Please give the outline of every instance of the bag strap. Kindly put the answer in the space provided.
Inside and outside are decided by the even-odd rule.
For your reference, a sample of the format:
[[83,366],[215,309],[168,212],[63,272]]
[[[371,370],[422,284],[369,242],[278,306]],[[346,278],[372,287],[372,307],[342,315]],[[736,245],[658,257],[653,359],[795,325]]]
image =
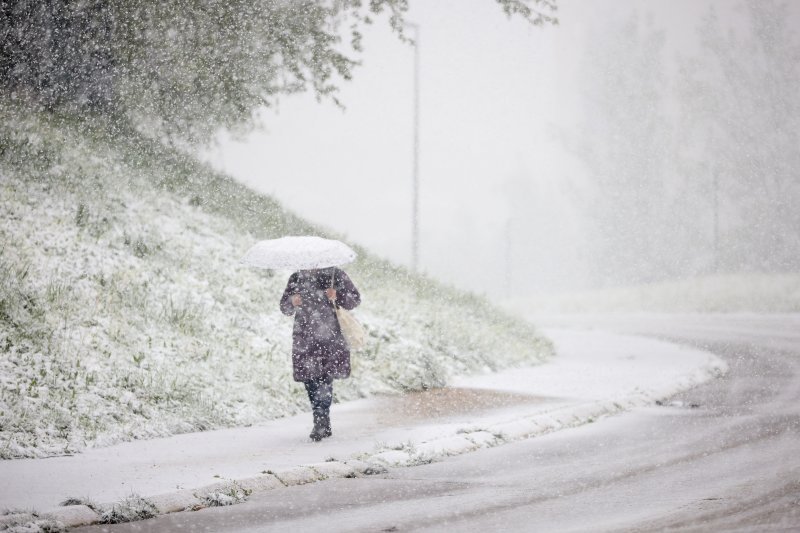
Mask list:
[[[335,265],[332,269],[331,281],[330,288],[335,290],[335,280],[336,268]],[[330,300],[334,308],[334,309],[338,309],[338,307],[339,307],[335,301],[336,300]]]

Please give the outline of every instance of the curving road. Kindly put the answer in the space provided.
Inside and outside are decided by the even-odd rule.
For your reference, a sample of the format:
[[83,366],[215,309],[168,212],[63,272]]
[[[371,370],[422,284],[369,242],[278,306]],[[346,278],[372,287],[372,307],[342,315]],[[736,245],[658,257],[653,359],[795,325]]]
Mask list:
[[706,349],[726,359],[731,371],[725,376],[673,398],[671,405],[650,407],[574,429],[456,457],[440,462],[367,478],[334,480],[255,495],[248,502],[237,506],[162,516],[153,520],[126,525],[82,528],[75,531],[477,531],[800,531],[800,315],[654,316],[536,317],[537,324],[577,328],[591,327],[653,336]]

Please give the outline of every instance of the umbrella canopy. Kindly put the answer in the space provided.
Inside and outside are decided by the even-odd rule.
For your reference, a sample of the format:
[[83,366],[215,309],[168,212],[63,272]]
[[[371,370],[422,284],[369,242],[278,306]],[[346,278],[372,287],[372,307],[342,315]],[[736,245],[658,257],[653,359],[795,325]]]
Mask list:
[[255,267],[273,269],[305,270],[343,265],[352,262],[356,257],[356,253],[348,246],[340,241],[313,236],[290,236],[276,239],[264,240],[257,243],[250,248],[242,259],[242,263]]

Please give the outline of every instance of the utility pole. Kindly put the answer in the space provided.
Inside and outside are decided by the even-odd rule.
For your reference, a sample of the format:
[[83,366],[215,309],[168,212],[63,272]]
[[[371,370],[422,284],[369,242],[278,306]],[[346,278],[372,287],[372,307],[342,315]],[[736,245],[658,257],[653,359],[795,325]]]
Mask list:
[[718,165],[716,165],[712,172],[713,172],[713,245],[713,256],[714,274],[719,273],[719,191],[719,174]]
[[420,96],[419,92],[420,36],[419,25],[407,21],[405,25],[413,30],[414,50],[413,108],[413,163],[412,186],[412,269],[417,272],[419,261],[419,125],[420,105],[419,107]]
[[711,198],[713,214],[712,229],[712,244],[713,248],[712,253],[712,274],[719,273],[720,254],[719,235],[719,222],[720,218],[719,211],[719,189],[720,163],[718,159],[718,153],[715,149],[717,136],[712,124],[708,132],[708,136],[706,140],[706,155],[710,154],[710,164],[707,168],[711,175]]

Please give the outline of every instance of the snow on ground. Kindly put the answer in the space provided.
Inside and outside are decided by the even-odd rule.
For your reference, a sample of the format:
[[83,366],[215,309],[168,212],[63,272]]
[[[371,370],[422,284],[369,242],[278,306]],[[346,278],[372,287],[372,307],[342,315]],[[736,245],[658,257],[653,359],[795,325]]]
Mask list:
[[[546,330],[547,334],[557,344],[559,356],[550,363],[539,368],[516,369],[488,375],[459,378],[452,382],[452,386],[477,387],[510,392],[527,392],[534,391],[543,396],[572,400],[587,400],[625,398],[646,390],[660,395],[674,385],[679,376],[701,378],[706,369],[722,363],[714,356],[705,352],[644,338],[629,336],[622,337],[614,334],[596,331],[563,333],[558,330]],[[591,360],[576,355],[587,351],[588,346],[591,351]],[[695,376],[691,373],[693,369],[700,373]],[[563,379],[566,374],[571,379]]]
[[334,437],[315,444],[307,438],[311,417],[307,413],[246,428],[227,429],[119,444],[105,448],[89,450],[80,455],[46,459],[20,459],[0,462],[0,479],[15,481],[0,484],[0,504],[10,507],[52,508],[68,496],[87,498],[102,503],[121,499],[135,492],[146,497],[183,490],[181,498],[195,498],[192,490],[216,482],[269,477],[273,471],[282,479],[318,479],[320,470],[352,472],[345,463],[408,466],[577,425],[631,408],[648,405],[725,372],[725,363],[710,353],[648,339],[593,332],[548,331],[555,340],[559,355],[543,365],[459,379],[453,388],[398,396],[376,397],[338,404],[333,407]]

